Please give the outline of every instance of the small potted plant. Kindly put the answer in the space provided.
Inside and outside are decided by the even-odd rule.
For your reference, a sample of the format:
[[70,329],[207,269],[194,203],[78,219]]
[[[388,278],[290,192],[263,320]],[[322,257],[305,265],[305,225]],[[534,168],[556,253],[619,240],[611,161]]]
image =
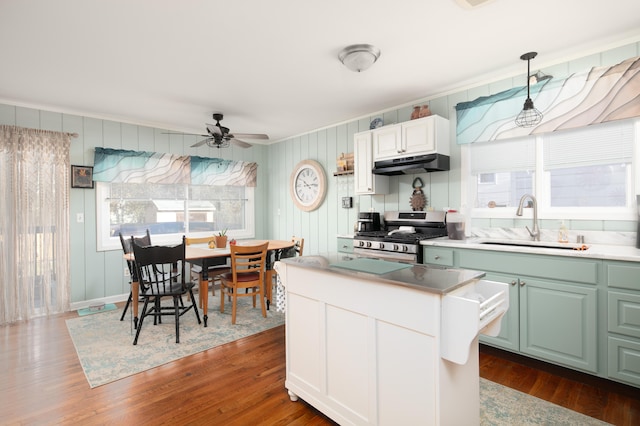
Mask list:
[[217,235],[214,236],[214,239],[216,248],[220,248],[222,249],[226,248],[227,244],[227,237],[226,235],[227,229],[224,229],[219,231]]

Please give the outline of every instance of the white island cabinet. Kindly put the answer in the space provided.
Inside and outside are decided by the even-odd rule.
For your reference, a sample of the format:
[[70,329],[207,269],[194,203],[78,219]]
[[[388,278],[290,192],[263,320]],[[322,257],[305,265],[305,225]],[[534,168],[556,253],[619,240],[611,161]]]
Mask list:
[[480,280],[484,272],[436,268],[423,265],[412,265],[336,254],[324,256],[306,256],[281,260],[275,266],[286,294],[286,387],[292,400],[301,398],[342,425],[479,425],[479,385],[478,334],[484,332],[494,335],[499,332],[500,320],[508,308],[508,285]]

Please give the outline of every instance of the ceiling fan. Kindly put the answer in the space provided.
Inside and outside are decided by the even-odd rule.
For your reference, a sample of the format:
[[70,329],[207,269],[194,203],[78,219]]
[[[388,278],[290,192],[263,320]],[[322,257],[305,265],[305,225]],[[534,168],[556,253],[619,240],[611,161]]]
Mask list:
[[201,140],[190,147],[198,147],[206,144],[210,147],[221,148],[226,148],[233,144],[242,148],[248,148],[252,146],[251,144],[237,138],[259,139],[264,140],[269,139],[268,135],[264,134],[234,133],[230,133],[230,129],[221,125],[220,122],[223,118],[223,113],[213,113],[213,119],[216,120],[216,124],[206,124],[207,134],[199,135],[205,137],[205,139]]

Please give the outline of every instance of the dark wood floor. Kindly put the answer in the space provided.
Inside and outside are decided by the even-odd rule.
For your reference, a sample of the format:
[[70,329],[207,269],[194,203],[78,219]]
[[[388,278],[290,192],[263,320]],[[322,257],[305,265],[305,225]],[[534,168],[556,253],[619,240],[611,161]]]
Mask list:
[[[93,389],[89,388],[65,325],[65,318],[76,317],[74,312],[47,319],[39,319],[0,328],[0,424],[126,424],[325,425],[335,424],[303,401],[291,402],[284,387],[285,369],[284,326],[188,357],[154,369]],[[480,376],[616,425],[640,425],[640,390],[601,380],[594,380],[542,363],[535,363],[483,346],[480,358]]]

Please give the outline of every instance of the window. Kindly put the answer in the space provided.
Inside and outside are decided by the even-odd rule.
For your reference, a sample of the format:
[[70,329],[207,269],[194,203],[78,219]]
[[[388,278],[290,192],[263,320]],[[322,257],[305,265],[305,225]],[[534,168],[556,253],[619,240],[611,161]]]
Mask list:
[[182,235],[199,236],[211,235],[225,228],[231,238],[251,238],[255,236],[254,221],[254,187],[224,185],[226,186],[205,185],[112,183],[97,182],[96,190],[97,204],[98,250],[120,249],[119,232],[126,236],[141,235],[149,228],[154,243],[177,243]]
[[462,146],[463,166],[466,171],[466,196],[473,217],[511,217],[521,196],[528,193],[537,196],[540,217],[547,218],[561,217],[566,218],[602,219],[605,212],[608,219],[634,219],[635,194],[634,183],[640,166],[634,158],[634,142],[640,139],[640,120],[621,120],[581,128],[510,140],[479,143]]
[[546,135],[543,141],[544,158],[543,167],[549,180],[549,207],[581,208],[588,207],[614,207],[623,208],[628,205],[632,187],[633,123],[630,121],[614,122]]
[[472,144],[471,149],[471,173],[477,185],[472,185],[471,192],[474,208],[488,208],[516,206],[522,194],[531,192],[534,184],[535,170],[535,138],[530,138],[479,144]]

